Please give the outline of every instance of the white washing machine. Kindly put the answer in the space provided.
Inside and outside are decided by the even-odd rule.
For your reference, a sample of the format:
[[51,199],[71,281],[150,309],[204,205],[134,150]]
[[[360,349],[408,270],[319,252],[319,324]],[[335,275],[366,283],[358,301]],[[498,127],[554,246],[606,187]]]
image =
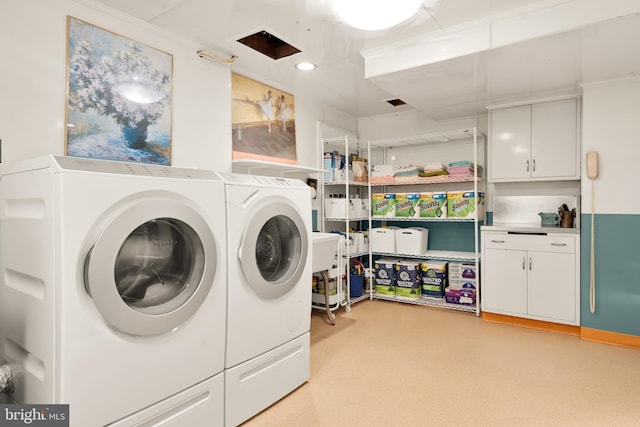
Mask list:
[[4,358],[22,365],[23,373],[18,379],[11,399],[18,403],[42,404],[55,403],[70,404],[70,425],[214,425],[223,425],[224,355],[226,324],[226,229],[224,205],[224,183],[215,172],[130,163],[49,156],[0,167],[0,348]]
[[226,183],[228,266],[227,339],[225,368],[225,418],[227,427],[238,425],[283,397],[308,380],[310,357],[311,273],[311,201],[310,188],[300,180],[246,175],[220,173]]

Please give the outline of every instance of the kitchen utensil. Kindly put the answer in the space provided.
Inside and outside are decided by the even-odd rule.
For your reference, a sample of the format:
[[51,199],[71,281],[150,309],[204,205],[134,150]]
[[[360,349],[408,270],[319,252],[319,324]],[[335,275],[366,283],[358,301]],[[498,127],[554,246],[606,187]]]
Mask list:
[[[560,209],[559,207],[560,223],[560,227],[563,228],[573,228],[574,226],[574,219],[576,215],[576,211],[574,207],[571,211],[567,210],[564,210],[562,206]],[[565,206],[567,205],[562,205]]]

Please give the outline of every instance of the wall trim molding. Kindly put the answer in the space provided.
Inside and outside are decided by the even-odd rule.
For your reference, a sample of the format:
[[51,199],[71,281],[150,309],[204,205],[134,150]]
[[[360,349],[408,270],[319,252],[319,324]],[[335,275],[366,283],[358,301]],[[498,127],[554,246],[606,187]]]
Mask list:
[[513,316],[482,312],[482,320],[489,322],[515,326],[566,334],[576,336],[583,340],[588,341],[624,347],[640,350],[640,336],[626,334],[577,326],[567,325],[529,319]]
[[608,331],[589,328],[581,327],[581,333],[580,337],[584,340],[631,348],[640,350],[640,336],[636,336],[632,335]]
[[566,334],[580,337],[580,327],[576,326],[536,320],[513,316],[490,313],[482,312],[482,319],[489,322],[504,324],[523,327]]

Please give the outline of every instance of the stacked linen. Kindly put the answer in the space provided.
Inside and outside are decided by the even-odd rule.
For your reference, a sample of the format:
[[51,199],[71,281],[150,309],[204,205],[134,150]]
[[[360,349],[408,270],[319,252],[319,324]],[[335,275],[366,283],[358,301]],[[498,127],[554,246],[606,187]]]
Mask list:
[[474,177],[474,163],[467,160],[455,162],[448,164],[448,169],[449,177],[453,179],[472,178]]
[[399,168],[395,171],[395,182],[400,183],[406,182],[409,183],[418,181],[420,176],[420,172],[424,172],[422,166],[408,165],[407,166],[403,166]]
[[423,171],[418,175],[421,177],[428,177],[444,175],[448,175],[448,166],[440,162],[428,162],[423,167]]
[[370,180],[371,184],[379,183],[377,184],[393,183],[394,181],[395,167],[392,165],[374,165],[372,169]]

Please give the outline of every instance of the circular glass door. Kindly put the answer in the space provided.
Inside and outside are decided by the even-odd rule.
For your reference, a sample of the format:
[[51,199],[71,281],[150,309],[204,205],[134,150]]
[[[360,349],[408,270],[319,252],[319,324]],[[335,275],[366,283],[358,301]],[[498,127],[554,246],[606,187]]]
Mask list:
[[138,203],[122,212],[102,230],[85,260],[85,286],[104,320],[111,326],[128,334],[142,336],[165,333],[178,327],[197,311],[212,287],[216,271],[218,253],[215,239],[205,219],[190,206],[172,200],[154,199]]
[[146,222],[135,229],[125,240],[116,256],[114,275],[116,287],[123,301],[132,308],[143,313],[170,311],[178,308],[192,296],[201,280],[204,272],[204,249],[201,241],[193,229],[182,221],[168,218],[160,218]]
[[243,235],[239,256],[242,268],[248,284],[261,296],[271,298],[282,296],[291,290],[298,282],[304,271],[307,259],[308,241],[307,231],[303,220],[297,210],[288,203],[275,201],[257,208],[253,216],[246,221],[247,225]]

